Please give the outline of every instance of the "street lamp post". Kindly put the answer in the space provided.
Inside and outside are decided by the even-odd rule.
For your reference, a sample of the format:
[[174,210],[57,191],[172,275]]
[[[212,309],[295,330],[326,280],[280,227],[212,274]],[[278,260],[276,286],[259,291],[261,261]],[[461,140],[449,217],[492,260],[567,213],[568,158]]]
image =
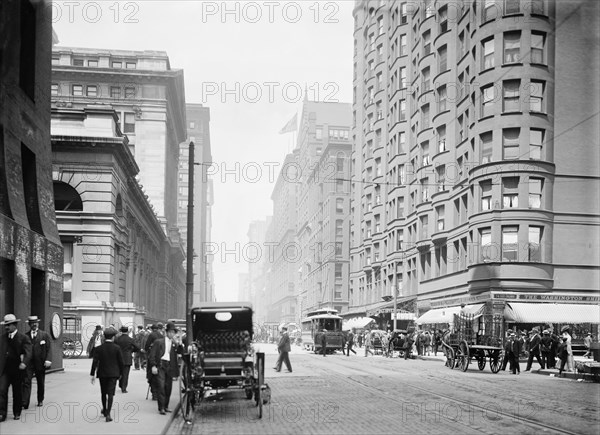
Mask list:
[[187,242],[187,259],[186,282],[186,333],[188,337],[192,337],[192,327],[191,310],[193,302],[193,239],[193,219],[194,171],[194,143],[192,140],[189,145],[188,186]]

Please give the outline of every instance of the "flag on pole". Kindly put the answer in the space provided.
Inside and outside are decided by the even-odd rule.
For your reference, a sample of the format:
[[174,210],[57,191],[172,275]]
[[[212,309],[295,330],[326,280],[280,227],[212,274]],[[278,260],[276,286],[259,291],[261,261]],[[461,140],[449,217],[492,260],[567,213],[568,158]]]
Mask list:
[[297,131],[297,114],[295,114],[291,120],[280,130],[279,134],[283,134],[285,133]]

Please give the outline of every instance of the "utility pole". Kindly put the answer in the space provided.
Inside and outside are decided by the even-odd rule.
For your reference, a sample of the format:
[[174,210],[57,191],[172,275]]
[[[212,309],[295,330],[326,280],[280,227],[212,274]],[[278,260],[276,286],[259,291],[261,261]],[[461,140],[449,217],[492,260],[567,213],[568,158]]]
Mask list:
[[186,334],[188,338],[188,343],[191,343],[192,339],[192,327],[191,310],[193,303],[193,231],[193,218],[194,178],[194,144],[192,140],[189,145],[188,188],[187,243],[187,259],[186,282]]

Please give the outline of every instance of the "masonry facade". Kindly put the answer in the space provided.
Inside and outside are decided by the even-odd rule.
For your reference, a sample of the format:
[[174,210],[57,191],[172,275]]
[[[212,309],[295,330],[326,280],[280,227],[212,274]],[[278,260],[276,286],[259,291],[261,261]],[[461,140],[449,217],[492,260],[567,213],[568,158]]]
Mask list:
[[[598,297],[600,252],[596,241],[600,234],[600,207],[596,193],[600,187],[597,125],[590,116],[598,110],[598,81],[585,77],[598,71],[598,37],[585,29],[598,27],[598,5],[593,2],[511,1],[455,2],[434,0],[418,2],[356,1],[355,22],[354,138],[351,241],[350,306],[369,306],[383,297],[417,297],[417,315],[433,308],[485,300],[518,299],[518,294],[551,294],[564,301],[591,300]],[[501,302],[493,305],[498,312],[505,308]]]
[[55,40],[51,25],[51,9],[48,1],[25,1],[3,2],[0,11],[0,38],[3,42],[2,57],[0,64],[0,316],[13,313],[20,319],[19,330],[27,332],[26,316],[37,315],[41,320],[40,328],[49,332],[54,342],[52,360],[52,369],[62,368],[62,335],[61,330],[63,288],[62,284],[63,252],[57,228],[52,197],[50,134],[50,61],[52,46]]

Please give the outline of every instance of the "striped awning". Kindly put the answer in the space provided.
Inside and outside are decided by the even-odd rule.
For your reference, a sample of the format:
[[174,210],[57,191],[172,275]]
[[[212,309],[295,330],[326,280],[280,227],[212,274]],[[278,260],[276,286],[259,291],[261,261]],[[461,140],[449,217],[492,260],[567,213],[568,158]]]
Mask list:
[[519,323],[541,323],[545,322],[552,323],[570,323],[574,324],[585,323],[600,323],[600,305],[572,304],[529,303],[517,303],[509,302],[505,308],[504,316],[507,321]]
[[[454,315],[461,313],[461,306],[454,306],[445,308],[431,309],[425,313],[416,320],[416,324],[433,324],[454,323]],[[484,304],[474,304],[470,305],[466,305],[463,310],[464,313],[476,316],[481,315],[484,308]]]

